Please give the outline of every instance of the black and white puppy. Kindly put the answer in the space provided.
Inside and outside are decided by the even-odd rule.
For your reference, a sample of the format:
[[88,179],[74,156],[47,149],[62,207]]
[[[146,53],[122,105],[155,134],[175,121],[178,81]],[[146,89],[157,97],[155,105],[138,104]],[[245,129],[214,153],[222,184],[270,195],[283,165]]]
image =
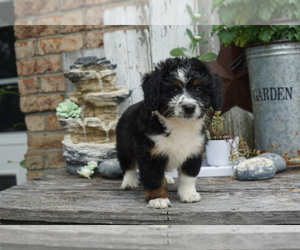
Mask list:
[[201,155],[207,141],[205,132],[204,121],[207,110],[211,107],[216,110],[220,110],[222,103],[222,84],[218,76],[211,73],[206,64],[195,58],[171,58],[157,64],[154,70],[143,77],[142,82],[142,87],[144,94],[144,100],[129,107],[122,115],[116,128],[118,157],[124,176],[121,188],[128,189],[137,187],[138,183],[136,170],[139,166],[140,181],[145,186],[146,198],[150,207],[159,208],[165,208],[171,205],[166,188],[167,182],[165,172],[176,168],[179,174],[178,183],[178,194],[181,202],[196,202],[200,200],[200,196],[195,187],[196,177],[199,173],[202,161]]

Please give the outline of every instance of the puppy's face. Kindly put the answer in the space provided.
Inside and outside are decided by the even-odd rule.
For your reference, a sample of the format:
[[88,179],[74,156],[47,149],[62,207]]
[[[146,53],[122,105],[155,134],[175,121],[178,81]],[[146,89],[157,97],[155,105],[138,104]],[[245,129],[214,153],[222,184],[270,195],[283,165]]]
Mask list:
[[204,63],[194,58],[190,59],[186,58],[172,58],[158,64],[152,73],[146,75],[143,80],[143,86],[146,107],[150,104],[149,109],[153,111],[158,110],[161,114],[167,118],[172,117],[177,117],[184,120],[193,120],[198,119],[204,116],[208,108],[211,106],[215,109],[220,109],[222,104],[222,96],[221,83],[218,77],[213,75],[209,70]]
[[160,96],[160,100],[158,110],[163,116],[167,117],[177,117],[186,120],[191,120],[198,119],[204,116],[207,110],[211,105],[211,93],[209,77],[206,75],[202,75],[198,72],[192,71],[188,65],[185,69],[180,67],[174,71],[170,72],[170,76],[165,78],[161,86]]

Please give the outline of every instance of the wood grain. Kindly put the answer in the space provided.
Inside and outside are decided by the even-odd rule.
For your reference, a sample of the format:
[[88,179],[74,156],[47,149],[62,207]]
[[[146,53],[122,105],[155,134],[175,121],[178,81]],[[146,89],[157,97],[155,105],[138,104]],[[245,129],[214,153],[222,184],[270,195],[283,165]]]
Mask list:
[[173,184],[168,187],[172,207],[160,210],[148,208],[144,198],[144,192],[142,188],[129,191],[120,190],[121,180],[108,180],[96,176],[90,180],[71,175],[60,169],[46,176],[0,192],[0,224],[16,224],[20,223],[31,224],[45,224],[49,223],[60,224],[116,224],[120,225],[157,224],[198,225],[269,225],[300,224],[300,186],[300,169],[290,169],[276,175],[273,179],[262,181],[242,182],[229,177],[197,178],[197,188],[203,199],[197,203],[180,203],[176,193],[177,185]]
[[40,225],[36,226],[16,225],[7,225],[5,226],[0,226],[0,245],[1,249],[36,249],[40,250],[47,249],[182,249],[269,249],[299,249],[300,230],[300,226],[195,226],[155,226],[151,225],[147,226],[123,226],[119,225],[113,226],[77,226],[63,225],[48,226]]

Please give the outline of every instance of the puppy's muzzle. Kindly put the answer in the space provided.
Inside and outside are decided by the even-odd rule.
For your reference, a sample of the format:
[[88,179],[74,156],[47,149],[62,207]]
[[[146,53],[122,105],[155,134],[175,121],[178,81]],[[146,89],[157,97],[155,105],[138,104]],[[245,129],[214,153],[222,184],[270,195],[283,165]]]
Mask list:
[[196,108],[196,105],[192,104],[184,104],[183,103],[182,108],[185,114],[190,115],[191,115],[195,112]]

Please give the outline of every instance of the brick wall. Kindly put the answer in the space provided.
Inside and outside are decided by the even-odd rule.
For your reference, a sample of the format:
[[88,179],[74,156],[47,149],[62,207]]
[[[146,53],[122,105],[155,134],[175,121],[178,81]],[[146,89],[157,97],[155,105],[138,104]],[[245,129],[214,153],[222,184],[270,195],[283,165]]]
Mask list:
[[56,168],[64,166],[64,162],[62,158],[62,146],[61,142],[65,133],[57,120],[55,113],[56,106],[65,99],[65,82],[62,69],[62,59],[61,53],[65,51],[78,50],[98,47],[103,45],[102,36],[102,27],[96,26],[91,26],[87,27],[81,26],[15,26],[15,31],[16,41],[15,46],[17,61],[17,67],[19,78],[20,106],[22,112],[26,114],[25,120],[28,131],[28,151],[25,157],[25,161],[28,171],[28,177],[31,178],[42,174],[42,170],[50,168]]
[[[55,114],[55,110],[58,104],[64,100],[65,96],[65,82],[62,69],[62,52],[78,50],[103,46],[103,33],[118,28],[122,29],[125,27],[117,27],[103,26],[101,14],[106,3],[108,7],[113,7],[113,4],[121,4],[121,1],[100,0],[14,0],[16,17],[18,18],[15,23],[24,24],[14,26],[16,41],[15,46],[17,63],[17,68],[19,79],[20,104],[21,110],[26,116],[25,120],[28,131],[28,151],[25,156],[25,163],[28,170],[28,179],[41,176],[47,169],[63,167],[65,164],[62,157],[62,141],[64,134],[64,130],[60,125]],[[92,20],[86,23],[93,23],[97,25],[75,25],[83,23],[83,12],[92,18],[97,16],[97,20]],[[71,25],[48,25],[54,20],[59,23],[64,24],[67,20]],[[122,1],[122,4],[129,4],[137,1]],[[101,2],[101,7],[92,5]]]

